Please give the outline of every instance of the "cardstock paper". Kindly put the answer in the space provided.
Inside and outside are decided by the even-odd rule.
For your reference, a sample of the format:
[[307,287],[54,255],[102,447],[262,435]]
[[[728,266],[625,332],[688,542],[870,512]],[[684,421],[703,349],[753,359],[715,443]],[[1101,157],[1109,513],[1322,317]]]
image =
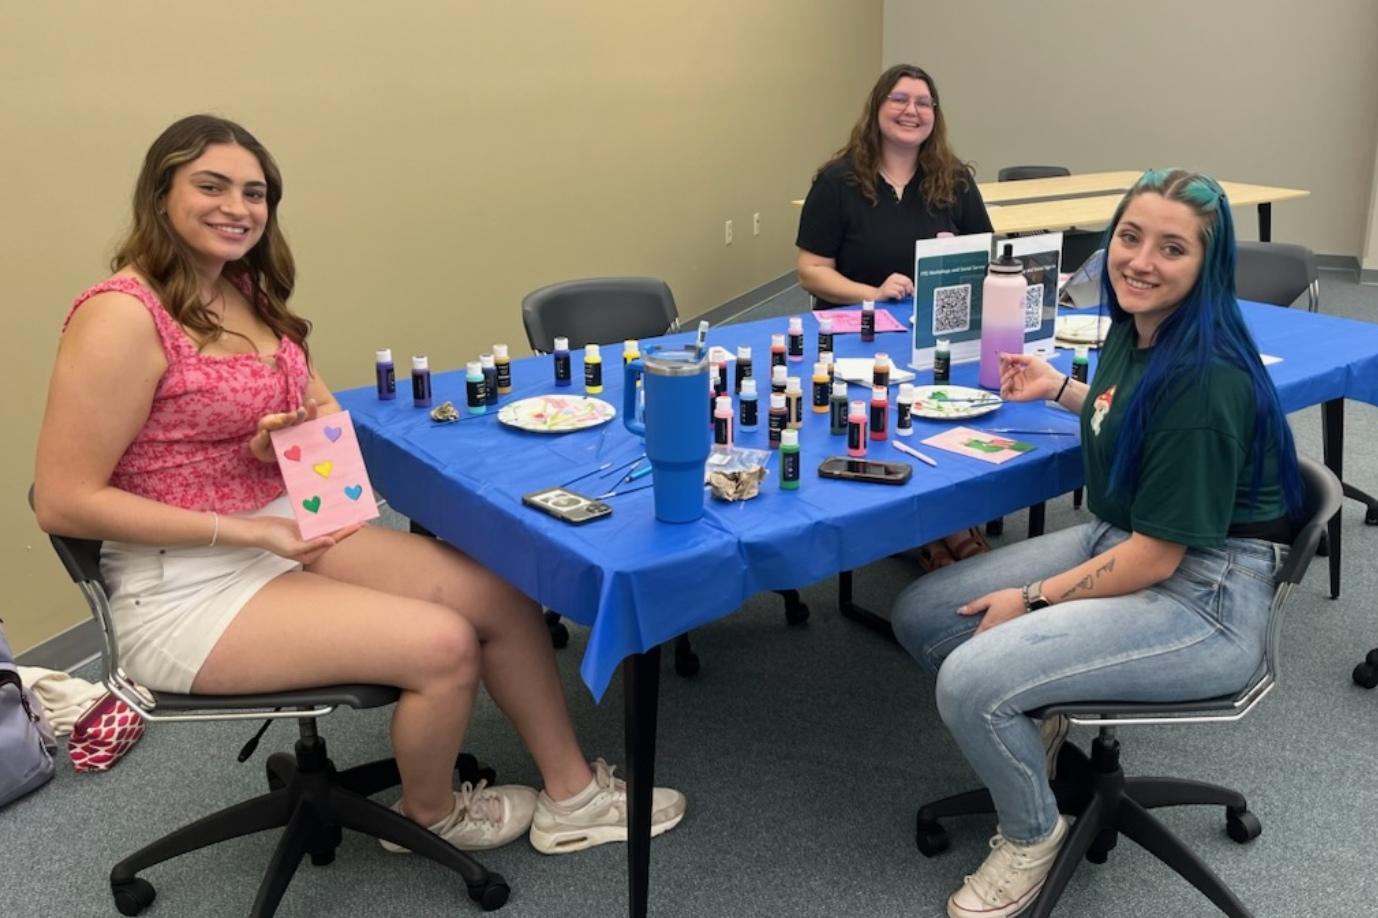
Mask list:
[[[813,314],[816,319],[828,318],[832,320],[832,334],[859,334],[861,329],[861,311],[858,307],[844,309],[814,310]],[[876,333],[906,331],[905,326],[888,311],[877,304],[876,313]]]
[[1033,444],[967,427],[957,427],[925,439],[923,443],[948,451],[995,464],[1002,464],[1036,448]]
[[302,539],[309,540],[379,516],[376,501],[365,467],[349,412],[342,411],[270,433],[272,442]]

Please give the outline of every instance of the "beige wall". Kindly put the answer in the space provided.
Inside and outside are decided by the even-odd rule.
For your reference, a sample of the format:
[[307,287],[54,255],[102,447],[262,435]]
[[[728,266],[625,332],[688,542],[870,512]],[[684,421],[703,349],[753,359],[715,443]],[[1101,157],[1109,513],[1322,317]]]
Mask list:
[[[841,142],[879,66],[882,0],[812,0],[805,15],[793,0],[651,4],[620,0],[446,3],[245,2],[231,5],[139,4],[160,12],[133,17],[127,5],[72,0],[59,4],[7,2],[0,16],[0,154],[8,202],[0,228],[11,381],[2,419],[12,444],[0,460],[0,581],[7,586],[0,614],[20,651],[84,619],[86,614],[23,503],[58,326],[73,295],[103,276],[105,260],[127,217],[127,200],[141,155],[158,131],[179,115],[207,109],[241,120],[272,149],[286,177],[283,219],[299,263],[298,310],[319,323],[313,342],[323,373],[336,388],[369,382],[373,348],[389,344],[398,356],[428,352],[434,367],[451,368],[499,340],[526,351],[517,310],[521,295],[538,285],[575,276],[633,273],[666,277],[685,316],[705,311],[792,268],[797,214],[792,205],[821,159]],[[723,224],[735,220],[735,243],[723,246]],[[752,212],[763,214],[763,234],[750,235]]]
[[[1378,62],[1372,43],[1378,34],[1378,4],[1368,0],[1335,0],[1299,5],[1292,0],[1159,0],[1150,4],[1081,0],[934,2],[886,0],[883,62],[911,61],[927,68],[939,83],[959,156],[977,161],[979,179],[993,179],[1000,166],[1024,163],[1058,163],[1080,172],[1179,165],[1204,170],[1224,179],[1309,189],[1311,198],[1273,206],[1273,239],[1305,243],[1319,252],[1361,258],[1378,140]],[[1236,215],[1241,238],[1256,238],[1257,224],[1252,213]]]

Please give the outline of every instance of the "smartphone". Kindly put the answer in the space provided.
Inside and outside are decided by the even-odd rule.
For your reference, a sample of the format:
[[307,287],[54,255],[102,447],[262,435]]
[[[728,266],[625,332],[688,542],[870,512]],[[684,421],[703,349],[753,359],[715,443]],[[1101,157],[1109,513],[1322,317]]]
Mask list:
[[901,485],[908,481],[912,474],[912,467],[908,463],[871,460],[839,456],[826,458],[818,470],[820,476],[826,477],[897,485]]
[[559,487],[554,487],[524,495],[522,499],[523,503],[571,524],[579,525],[611,515],[613,507],[596,500]]

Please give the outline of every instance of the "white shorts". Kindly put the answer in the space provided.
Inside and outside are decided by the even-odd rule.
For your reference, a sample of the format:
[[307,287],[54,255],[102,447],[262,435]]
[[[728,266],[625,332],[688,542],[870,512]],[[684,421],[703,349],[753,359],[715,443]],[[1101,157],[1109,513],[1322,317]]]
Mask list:
[[[283,573],[302,569],[300,564],[262,549],[218,546],[166,547],[106,541],[101,548],[101,569],[106,583],[123,668],[136,682],[156,690],[188,694],[198,671],[236,614],[261,587]],[[284,495],[258,510],[241,513],[236,516],[292,516],[289,498]]]

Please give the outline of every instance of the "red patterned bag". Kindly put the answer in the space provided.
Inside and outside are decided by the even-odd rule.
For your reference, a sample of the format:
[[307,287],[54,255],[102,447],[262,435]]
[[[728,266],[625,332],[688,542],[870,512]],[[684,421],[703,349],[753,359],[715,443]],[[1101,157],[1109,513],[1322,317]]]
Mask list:
[[143,720],[127,705],[108,692],[78,718],[71,733],[68,749],[75,770],[79,772],[108,771],[144,734]]

